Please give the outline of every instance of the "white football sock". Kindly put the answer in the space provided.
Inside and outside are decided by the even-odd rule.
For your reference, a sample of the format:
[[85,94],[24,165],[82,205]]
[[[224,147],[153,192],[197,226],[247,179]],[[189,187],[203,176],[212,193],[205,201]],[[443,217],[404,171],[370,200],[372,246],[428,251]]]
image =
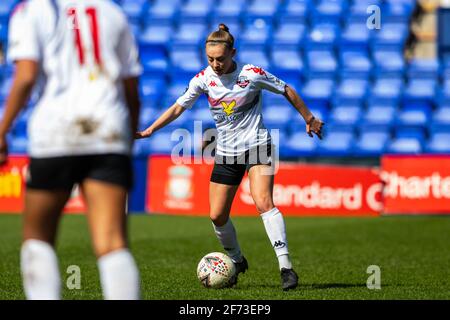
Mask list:
[[61,281],[57,257],[54,248],[48,243],[40,240],[30,239],[23,242],[21,249],[21,258],[20,263],[24,289],[27,300],[57,300],[61,299]]
[[222,226],[217,226],[213,224],[214,229],[217,237],[222,245],[224,249],[231,258],[234,263],[242,262],[242,256],[240,247],[237,238],[236,232],[231,220],[232,219],[228,219],[228,221]]
[[292,268],[292,264],[289,257],[287,237],[286,236],[286,229],[283,217],[280,211],[275,207],[269,211],[261,214],[266,231],[266,232],[273,247],[279,263],[279,268],[285,268],[290,269]]
[[100,274],[100,279],[104,298],[107,300],[138,300],[140,297],[140,287],[139,272],[133,257],[128,249],[120,249],[101,256],[98,260],[98,266]]

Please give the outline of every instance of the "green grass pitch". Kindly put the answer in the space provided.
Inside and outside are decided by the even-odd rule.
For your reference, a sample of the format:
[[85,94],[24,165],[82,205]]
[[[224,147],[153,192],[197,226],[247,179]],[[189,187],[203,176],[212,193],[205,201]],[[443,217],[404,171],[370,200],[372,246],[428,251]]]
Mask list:
[[[300,276],[300,284],[297,290],[284,293],[280,287],[280,278],[276,258],[265,233],[262,221],[257,217],[233,217],[243,252],[248,259],[250,268],[246,274],[241,275],[236,288],[217,290],[203,288],[196,277],[196,267],[201,257],[208,252],[222,251],[208,218],[152,215],[131,215],[129,222],[129,235],[132,251],[137,261],[141,274],[142,299],[180,300],[199,299],[262,299],[266,300],[279,299],[450,299],[450,217],[392,217],[368,218],[286,218],[289,246],[294,265]],[[85,216],[71,215],[62,219],[57,247],[63,284],[63,299],[102,299],[95,257],[92,252]],[[21,226],[21,217],[17,215],[0,215],[0,299],[24,299],[19,269],[19,254]],[[366,285],[369,275],[366,268],[371,265],[378,265],[381,270],[381,290],[369,290]],[[78,265],[81,271],[81,289],[67,289],[66,284],[69,275],[66,269],[71,265]]]

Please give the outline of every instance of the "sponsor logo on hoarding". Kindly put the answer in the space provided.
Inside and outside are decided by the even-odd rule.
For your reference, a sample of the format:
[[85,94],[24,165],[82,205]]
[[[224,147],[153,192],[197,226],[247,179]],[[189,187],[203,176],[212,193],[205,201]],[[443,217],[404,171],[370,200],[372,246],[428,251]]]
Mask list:
[[165,205],[170,208],[191,209],[193,206],[191,199],[193,195],[193,185],[192,180],[193,174],[193,170],[187,166],[183,165],[176,165],[168,168],[169,177],[166,186],[166,196]]

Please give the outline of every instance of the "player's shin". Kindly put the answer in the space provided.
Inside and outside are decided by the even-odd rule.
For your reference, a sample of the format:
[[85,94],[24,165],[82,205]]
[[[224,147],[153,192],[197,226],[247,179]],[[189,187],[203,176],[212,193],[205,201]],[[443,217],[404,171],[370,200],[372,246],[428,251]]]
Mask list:
[[290,269],[292,268],[292,264],[290,260],[288,248],[288,244],[287,240],[285,223],[282,215],[280,211],[276,207],[262,214],[261,215],[267,234],[277,256],[280,270],[283,268]]
[[140,297],[140,285],[139,272],[133,257],[128,249],[120,249],[104,255],[98,259],[98,265],[100,273],[100,277],[104,298],[107,300],[138,300]]
[[231,258],[234,263],[238,263],[242,261],[242,256],[240,247],[238,242],[237,237],[236,231],[232,223],[231,219],[227,219],[229,220],[222,226],[216,226],[213,222],[213,226],[217,237],[224,249]]
[[21,252],[21,269],[25,294],[28,300],[59,300],[61,297],[61,282],[57,257],[54,248],[48,243],[40,240],[30,239],[22,243]]

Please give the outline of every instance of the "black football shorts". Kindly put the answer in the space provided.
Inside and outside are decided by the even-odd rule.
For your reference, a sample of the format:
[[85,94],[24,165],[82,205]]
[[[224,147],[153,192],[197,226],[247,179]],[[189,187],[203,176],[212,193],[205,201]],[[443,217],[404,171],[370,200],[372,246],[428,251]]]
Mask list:
[[129,156],[117,154],[103,154],[99,155],[66,156],[42,158],[30,158],[29,170],[27,180],[27,187],[31,189],[46,190],[66,190],[70,191],[74,185],[80,183],[86,179],[92,179],[121,186],[128,190],[132,187],[133,181],[132,162]]
[[216,183],[228,185],[239,185],[244,177],[246,171],[248,172],[254,165],[267,165],[271,166],[273,161],[272,156],[275,146],[273,145],[263,145],[250,149],[240,156],[229,157],[218,155],[215,156],[215,162],[210,181]]

